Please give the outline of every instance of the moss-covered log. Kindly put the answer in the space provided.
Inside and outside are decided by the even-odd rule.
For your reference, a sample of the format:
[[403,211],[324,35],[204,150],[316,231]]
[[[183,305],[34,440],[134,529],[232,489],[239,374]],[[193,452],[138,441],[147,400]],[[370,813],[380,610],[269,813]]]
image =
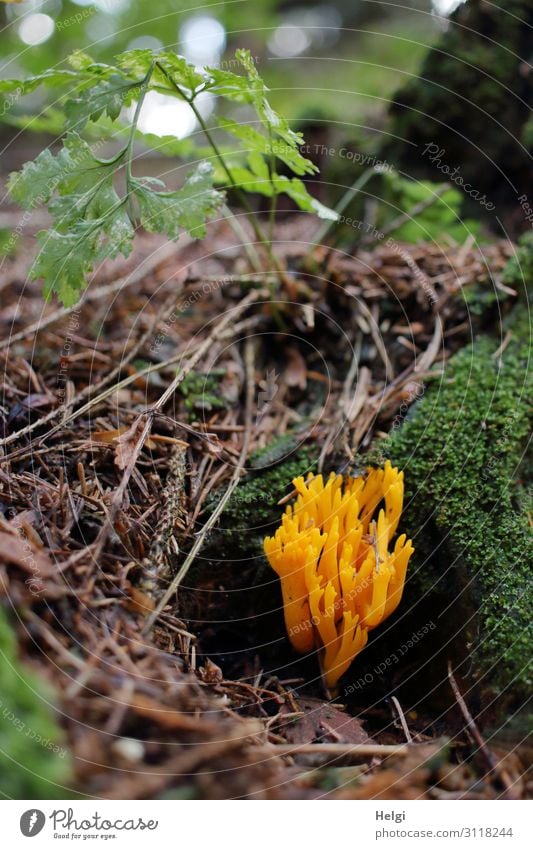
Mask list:
[[532,604],[531,566],[533,551],[531,529],[526,510],[529,468],[526,462],[533,385],[530,360],[530,324],[526,306],[518,305],[509,324],[510,342],[499,352],[499,341],[483,336],[451,358],[439,383],[430,385],[425,396],[412,409],[404,425],[384,442],[385,452],[406,471],[406,508],[403,525],[411,532],[416,547],[403,605],[417,605],[420,610],[437,598],[449,633],[459,638],[447,650],[452,660],[458,645],[462,646],[464,661],[462,672],[473,677],[486,706],[493,696],[503,695],[502,704],[511,701],[519,705],[527,696],[530,686],[530,659],[532,640],[531,608]]

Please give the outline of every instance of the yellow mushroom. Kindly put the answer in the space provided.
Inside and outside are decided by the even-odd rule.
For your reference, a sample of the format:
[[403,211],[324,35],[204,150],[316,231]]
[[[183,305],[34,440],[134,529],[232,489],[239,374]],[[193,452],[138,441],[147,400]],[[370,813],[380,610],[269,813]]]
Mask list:
[[287,507],[275,535],[264,539],[264,549],[270,564],[280,578],[287,632],[293,646],[301,654],[319,647],[323,679],[328,690],[334,690],[339,679],[366,644],[369,632],[390,616],[401,600],[408,562],[413,550],[412,542],[403,534],[397,538],[393,550],[388,549],[398,527],[403,507],[403,474],[388,461],[382,469],[368,468],[365,475],[356,478],[344,477],[332,473],[325,482],[321,474],[293,480],[297,495],[295,503]]

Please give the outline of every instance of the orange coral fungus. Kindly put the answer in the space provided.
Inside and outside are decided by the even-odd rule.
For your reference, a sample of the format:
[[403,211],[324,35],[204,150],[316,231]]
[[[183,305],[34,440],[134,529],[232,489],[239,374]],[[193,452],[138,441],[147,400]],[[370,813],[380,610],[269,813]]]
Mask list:
[[[387,460],[384,469],[367,469],[366,475],[356,478],[343,477],[332,473],[325,484],[322,475],[295,478],[293,482],[298,494],[294,506],[289,505],[274,536],[265,538],[264,548],[270,564],[281,579],[285,620],[289,637],[294,648],[302,654],[321,647],[321,662],[326,688],[333,689],[354,658],[366,646],[368,631],[379,625],[395,610],[401,599],[408,561],[413,551],[412,543],[403,533],[389,552],[389,545],[397,529],[403,506],[403,474]],[[383,505],[375,521],[374,514],[382,501]]]

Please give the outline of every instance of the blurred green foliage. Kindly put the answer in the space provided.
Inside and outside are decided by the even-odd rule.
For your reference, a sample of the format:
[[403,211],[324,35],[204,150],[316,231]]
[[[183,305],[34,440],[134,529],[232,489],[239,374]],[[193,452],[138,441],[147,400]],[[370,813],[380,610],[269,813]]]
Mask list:
[[386,226],[387,219],[394,218],[403,212],[411,212],[412,216],[394,232],[395,238],[401,241],[415,242],[437,240],[444,235],[462,244],[470,234],[479,235],[481,225],[473,219],[465,219],[461,217],[462,194],[458,190],[452,187],[445,189],[441,194],[437,195],[438,186],[431,182],[406,179],[394,172],[383,174],[384,191],[382,197],[385,202],[390,205],[383,225]]
[[[196,15],[211,16],[220,21],[228,32],[259,29],[257,40],[262,41],[261,28],[273,24],[277,0],[261,0],[252,4],[244,0],[232,0],[197,6],[185,0],[154,0],[149,4],[144,0],[53,0],[30,0],[13,8],[3,7],[4,21],[10,25],[3,37],[2,54],[16,66],[4,70],[4,76],[17,76],[21,71],[35,73],[60,63],[72,52],[80,49],[87,50],[99,60],[108,61],[114,55],[126,49],[168,47],[180,51],[180,30],[186,19]],[[20,36],[20,21],[30,12],[47,15],[55,21],[54,33],[39,45],[29,47],[22,42]]]
[[[261,73],[273,91],[273,102],[293,120],[303,111],[325,108],[333,121],[356,125],[361,122],[361,114],[380,115],[399,82],[407,80],[416,70],[438,31],[437,20],[430,14],[431,0],[409,0],[380,4],[339,0],[333,4],[294,2],[282,3],[277,0],[230,0],[197,7],[182,0],[153,0],[149,5],[143,0],[28,0],[18,4],[0,4],[0,16],[3,20],[1,76],[16,78],[42,72],[46,67],[63,67],[67,57],[75,50],[86,50],[98,60],[107,62],[126,49],[172,49],[198,64],[221,62],[222,66],[235,70],[230,60],[236,47],[247,47],[260,65]],[[297,27],[296,38],[304,39],[308,46],[296,55],[278,55],[272,47],[273,34],[281,24]],[[214,47],[218,38],[218,58],[200,56],[202,48]],[[25,43],[24,39],[36,39],[32,26],[41,32],[42,41]],[[28,22],[32,15],[47,16],[38,20]],[[21,107],[17,104],[12,111],[14,116]],[[200,35],[203,20],[205,36]],[[223,27],[216,33],[217,22]],[[200,29],[191,30],[195,22]]]
[[416,74],[438,31],[432,16],[411,12],[406,8],[395,10],[392,3],[387,12],[360,29],[345,31],[334,50],[317,56],[317,51],[290,61],[273,58],[268,59],[263,73],[272,91],[273,100],[289,119],[321,117],[321,113],[344,132],[358,130],[366,133],[373,141],[372,148],[377,149],[383,136],[382,117],[399,84]]
[[184,403],[187,410],[210,411],[216,409],[223,409],[229,406],[228,402],[220,393],[220,382],[226,373],[225,369],[211,369],[209,373],[203,373],[192,370],[184,378],[179,388],[180,393],[185,399]]
[[21,665],[17,655],[15,635],[2,608],[0,610],[0,795],[17,799],[31,799],[64,798],[66,791],[64,785],[69,780],[70,764],[68,753],[61,743],[63,736],[50,707],[54,700],[54,695],[45,683],[32,672]]
[[517,249],[515,254],[508,263],[504,271],[503,278],[503,282],[507,285],[516,289],[518,293],[526,292],[531,293],[533,286],[533,232],[529,231],[521,236],[519,240]]

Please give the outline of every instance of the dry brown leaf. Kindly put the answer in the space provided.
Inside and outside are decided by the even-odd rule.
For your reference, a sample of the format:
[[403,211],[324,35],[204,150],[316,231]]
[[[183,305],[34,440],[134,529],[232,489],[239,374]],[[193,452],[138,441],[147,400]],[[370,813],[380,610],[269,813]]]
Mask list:
[[124,470],[131,462],[137,450],[139,439],[145,426],[144,418],[140,417],[134,421],[131,427],[114,439],[115,449],[115,464],[119,469]]
[[206,658],[203,666],[198,670],[201,678],[205,683],[212,684],[220,683],[224,678],[221,668],[208,658]]
[[129,598],[127,601],[127,607],[133,612],[146,615],[155,608],[155,603],[153,599],[136,587],[130,587],[129,592]]
[[36,583],[40,583],[41,579],[57,575],[57,569],[44,550],[39,549],[28,539],[20,535],[11,534],[0,531],[0,560],[16,565],[28,574],[33,576]]
[[94,431],[91,435],[91,440],[96,442],[108,444],[112,444],[114,440],[124,434],[128,431],[128,426],[124,426],[118,429],[102,431]]
[[300,744],[318,742],[338,742],[360,744],[372,743],[371,739],[358,719],[349,715],[342,710],[334,707],[329,703],[316,698],[306,697],[297,699],[298,706],[303,712],[303,717],[291,720],[291,724],[283,727],[283,733],[288,742]]

